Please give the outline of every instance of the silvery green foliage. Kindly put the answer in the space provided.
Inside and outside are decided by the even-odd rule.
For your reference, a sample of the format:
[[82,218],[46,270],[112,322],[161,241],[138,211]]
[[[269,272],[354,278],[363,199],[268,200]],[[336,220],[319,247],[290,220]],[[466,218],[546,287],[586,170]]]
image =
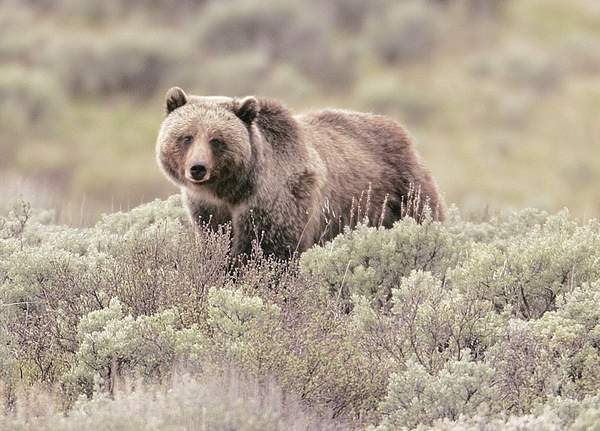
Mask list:
[[398,285],[401,279],[413,270],[429,271],[442,278],[448,269],[454,267],[467,252],[465,236],[458,231],[452,232],[441,223],[427,220],[422,224],[417,224],[413,219],[407,218],[397,223],[391,230],[361,225],[321,247],[315,247],[302,255],[301,264],[304,271],[320,279],[324,285],[337,295],[344,298],[354,295],[364,295],[378,304],[383,305],[391,297],[391,289]]
[[537,318],[547,311],[554,310],[557,297],[585,281],[594,281],[600,277],[600,257],[597,252],[600,242],[600,231],[597,222],[593,221],[580,226],[564,212],[547,218],[542,222],[531,225],[525,220],[526,230],[519,231],[508,239],[501,237],[473,244],[468,258],[462,261],[451,271],[450,278],[456,288],[463,291],[469,290],[478,296],[493,301],[495,307],[499,310],[512,306],[512,314],[525,319]]
[[[157,200],[133,209],[127,213],[122,212],[114,213],[102,216],[101,220],[97,224],[95,228],[105,233],[127,237],[132,237],[143,234],[154,233],[161,229],[167,229],[172,233],[179,233],[184,225],[187,225],[187,216],[182,206],[178,195],[174,195],[164,201]],[[163,225],[166,220],[168,222],[167,226]]]
[[[77,328],[80,319],[90,312],[108,307],[110,298],[118,296],[135,315],[152,314],[162,308],[173,306],[174,299],[163,286],[169,283],[174,292],[186,289],[193,282],[180,274],[178,265],[191,264],[186,258],[191,254],[183,249],[197,249],[187,226],[185,211],[177,195],[163,202],[158,200],[137,208],[128,213],[118,213],[106,216],[92,228],[77,229],[49,224],[51,216],[46,212],[32,211],[25,203],[17,202],[0,220],[0,330],[14,347],[10,351],[22,379],[27,382],[39,380],[56,381],[64,369],[64,364],[79,347]],[[198,307],[197,301],[182,305],[184,309]],[[221,259],[216,252],[215,259]]]
[[540,319],[526,321],[515,319],[510,320],[505,330],[494,347],[489,350],[487,359],[497,371],[496,383],[503,396],[503,402],[507,405],[519,405],[518,411],[526,411],[537,402],[545,397],[558,396],[577,399],[587,396],[597,395],[600,382],[600,356],[598,350],[599,343],[598,334],[600,329],[597,310],[600,291],[599,283],[583,284],[565,295],[557,302],[557,310],[545,313]]
[[409,218],[397,222],[391,230],[364,226],[339,237],[322,247],[315,247],[303,255],[301,263],[304,271],[320,278],[323,285],[342,297],[360,294],[381,305],[391,298],[391,289],[413,270],[429,271],[444,281],[449,276],[453,285],[462,290],[470,289],[483,298],[492,300],[499,309],[513,304],[513,312],[526,318],[537,317],[553,307],[557,294],[565,288],[571,288],[583,281],[593,281],[600,276],[600,258],[596,252],[600,243],[598,223],[593,221],[580,225],[569,217],[567,211],[551,216],[537,210],[524,210],[477,224],[463,220],[453,213],[446,225],[428,220],[420,224]]
[[387,230],[361,225],[302,255],[299,262],[275,262],[258,253],[233,274],[229,273],[229,230],[191,232],[178,196],[104,217],[93,227],[78,229],[51,224],[51,214],[33,211],[23,202],[4,210],[0,222],[0,397],[10,406],[20,384],[63,383],[62,401],[68,404],[81,394],[91,395],[94,389],[111,390],[118,379],[133,373],[150,381],[168,378],[179,360],[197,364],[235,365],[243,372],[276,379],[286,390],[318,409],[326,409],[356,428],[371,424],[373,429],[567,429],[584,429],[597,420],[600,377],[600,225],[595,221],[580,223],[565,211],[551,216],[535,209],[496,215],[484,221],[466,221],[454,208],[445,223],[403,219]]
[[[389,230],[361,227],[323,247],[313,248],[302,257],[303,270],[321,278],[321,285],[340,298],[350,296],[350,316],[357,343],[371,355],[375,356],[390,374],[387,397],[380,403],[382,429],[409,428],[443,419],[456,420],[460,417],[498,417],[507,413],[514,414],[513,423],[555,423],[528,414],[554,396],[575,402],[585,397],[597,395],[600,382],[598,287],[600,276],[600,228],[596,220],[581,224],[570,218],[566,210],[553,216],[532,209],[497,217],[481,223],[466,222],[452,211],[448,222],[442,225],[427,221],[420,226],[411,220],[402,220]],[[483,383],[482,387],[472,387],[473,380]],[[469,380],[470,375],[478,375],[477,379]]]
[[111,379],[135,372],[145,375],[161,377],[169,372],[176,358],[196,358],[204,349],[206,341],[196,327],[182,329],[178,327],[176,310],[166,310],[152,316],[141,316],[137,318],[125,314],[121,303],[113,298],[107,308],[91,312],[82,318],[78,326],[79,348],[75,354],[74,367],[67,376],[67,379],[84,385],[89,392],[94,381],[112,385]]
[[460,360],[466,355],[476,358],[495,341],[507,318],[503,315],[494,313],[491,302],[470,297],[452,290],[429,272],[414,271],[407,277],[402,279],[399,287],[393,290],[392,307],[389,312],[383,313],[375,311],[364,298],[354,296],[355,306],[352,317],[358,339],[362,338],[366,349],[387,352],[387,357],[393,367],[403,364],[406,359],[412,358],[432,373],[438,372],[449,359]]
[[0,300],[7,302],[30,301],[33,305],[39,284],[45,282],[56,266],[67,266],[70,272],[76,274],[92,270],[105,264],[108,259],[120,258],[116,255],[120,250],[115,245],[138,239],[161,236],[171,238],[174,242],[182,233],[185,216],[177,195],[164,202],[157,201],[132,210],[130,214],[117,213],[105,217],[92,229],[76,229],[63,226],[46,225],[41,222],[48,217],[44,214],[32,216],[29,209],[19,206],[6,217],[0,219],[1,234],[0,249]]
[[577,418],[571,427],[572,431],[583,431],[594,430],[598,429],[600,421],[600,405],[597,404],[594,408],[587,409],[579,416]]
[[488,409],[488,403],[492,397],[493,388],[491,384],[493,379],[494,370],[484,363],[471,361],[467,354],[461,360],[451,360],[435,375],[431,375],[424,366],[413,360],[406,361],[403,371],[392,374],[388,389],[388,394],[381,404],[381,408],[385,418],[378,429],[385,430],[392,430],[403,426],[411,428],[415,427],[421,423],[430,423],[436,419],[445,418],[456,420],[462,415],[473,415],[480,412],[486,413]]
[[482,430],[497,431],[518,431],[527,430],[560,431],[567,429],[573,431],[593,430],[597,427],[600,409],[600,399],[596,397],[586,398],[580,401],[557,397],[549,400],[546,404],[540,405],[530,414],[524,415],[505,415],[493,418],[482,415],[477,415],[469,418],[463,417],[455,421],[446,419],[434,421],[432,426],[419,425],[415,429],[421,431],[478,431]]
[[266,325],[277,320],[280,310],[276,305],[265,303],[259,296],[250,297],[243,294],[240,290],[232,289],[213,289],[209,290],[208,297],[207,322],[214,335],[213,342],[220,346],[229,357],[239,357],[258,347],[252,345],[255,340],[257,330],[266,329]]

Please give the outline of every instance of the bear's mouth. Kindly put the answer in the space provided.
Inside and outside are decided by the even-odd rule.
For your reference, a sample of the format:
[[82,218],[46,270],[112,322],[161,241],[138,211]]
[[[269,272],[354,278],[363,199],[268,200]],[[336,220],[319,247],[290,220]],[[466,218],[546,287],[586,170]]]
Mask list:
[[208,173],[205,177],[199,180],[191,178],[190,176],[186,175],[185,178],[188,183],[198,186],[201,185],[208,183],[211,179],[210,173],[209,175]]

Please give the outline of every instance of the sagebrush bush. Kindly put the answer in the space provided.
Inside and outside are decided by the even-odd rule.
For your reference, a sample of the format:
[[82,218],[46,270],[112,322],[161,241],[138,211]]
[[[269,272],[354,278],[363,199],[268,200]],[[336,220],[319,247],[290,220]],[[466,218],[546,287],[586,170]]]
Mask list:
[[363,295],[380,305],[384,305],[391,297],[391,289],[399,284],[403,277],[408,276],[412,270],[419,269],[429,271],[443,278],[448,269],[455,266],[467,250],[463,234],[450,232],[442,223],[426,220],[423,224],[419,224],[413,219],[407,218],[392,229],[384,229],[362,225],[322,247],[314,247],[302,256],[301,263],[303,270],[320,280],[336,295],[343,299],[358,294]]
[[[483,221],[467,221],[454,209],[445,223],[404,218],[388,230],[360,224],[326,244],[314,247],[296,261],[284,262],[268,259],[257,249],[244,265],[232,266],[229,255],[230,228],[190,230],[179,196],[156,201],[123,213],[107,214],[94,227],[78,229],[51,224],[52,214],[35,210],[21,202],[5,210],[0,220],[0,391],[9,416],[0,416],[0,423],[23,426],[23,419],[11,416],[29,402],[35,386],[54,387],[54,397],[72,416],[56,424],[66,428],[80,423],[79,406],[87,406],[89,422],[117,406],[101,399],[107,393],[119,397],[119,381],[136,381],[132,395],[148,405],[140,385],[167,384],[181,365],[201,375],[231,366],[261,381],[272,378],[286,394],[298,398],[304,407],[333,419],[332,425],[347,429],[453,429],[585,428],[597,418],[600,381],[600,272],[600,227],[597,221],[577,222],[566,211],[551,216],[536,209],[497,215]],[[154,418],[164,429],[182,419],[158,410]],[[234,420],[265,420],[243,412]],[[220,415],[218,407],[207,403],[210,414]],[[75,402],[80,395],[96,401]]]
[[136,374],[160,379],[170,372],[175,358],[182,360],[198,359],[198,354],[206,349],[204,337],[194,326],[181,330],[176,310],[166,310],[151,316],[140,316],[135,319],[130,315],[124,316],[123,308],[118,300],[112,299],[107,308],[90,312],[81,319],[78,325],[77,332],[79,347],[75,355],[74,367],[66,377],[67,382],[77,385],[91,397],[95,383],[112,392],[115,378]]

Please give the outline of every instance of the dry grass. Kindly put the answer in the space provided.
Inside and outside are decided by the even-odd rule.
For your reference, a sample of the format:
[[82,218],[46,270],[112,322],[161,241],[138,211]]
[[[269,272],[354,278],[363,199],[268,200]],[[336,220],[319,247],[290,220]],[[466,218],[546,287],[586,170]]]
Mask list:
[[312,430],[339,430],[346,429],[342,424],[327,420],[310,411],[296,398],[283,392],[273,381],[262,381],[243,375],[231,368],[224,370],[208,366],[202,373],[176,373],[171,380],[161,385],[147,385],[138,380],[121,380],[111,397],[97,393],[91,400],[82,400],[65,416],[52,392],[41,387],[21,393],[16,402],[16,407],[11,413],[0,416],[0,429],[40,431],[66,431],[87,429],[132,431],[137,430],[204,430],[208,431],[233,430],[241,431]]

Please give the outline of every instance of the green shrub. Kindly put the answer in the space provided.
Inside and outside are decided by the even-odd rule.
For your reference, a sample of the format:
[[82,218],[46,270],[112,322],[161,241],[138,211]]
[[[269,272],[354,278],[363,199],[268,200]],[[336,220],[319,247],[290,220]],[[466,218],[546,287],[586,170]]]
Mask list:
[[[0,221],[0,394],[11,412],[23,408],[37,384],[60,385],[55,398],[69,409],[79,394],[98,399],[105,392],[118,393],[119,379],[138,377],[146,383],[167,382],[181,366],[210,373],[209,363],[222,369],[232,365],[243,374],[273,381],[319,415],[329,415],[353,430],[368,425],[381,430],[402,428],[477,429],[485,424],[494,429],[524,426],[564,429],[578,422],[581,428],[595,419],[600,381],[600,325],[599,224],[595,221],[580,223],[564,212],[552,215],[532,210],[497,215],[484,221],[466,221],[453,209],[444,223],[402,219],[389,230],[361,225],[287,263],[269,259],[257,249],[247,262],[230,272],[230,228],[190,230],[178,195],[164,201],[155,201],[124,213],[105,215],[94,227],[78,229],[51,224],[51,214],[34,210],[22,202],[3,211]],[[76,410],[71,410],[73,418],[64,423],[78,423]]]
[[332,242],[321,247],[314,247],[302,256],[301,263],[303,270],[317,279],[335,295],[345,300],[354,295],[362,295],[380,305],[384,305],[391,297],[391,290],[406,276],[413,270],[421,270],[430,271],[441,278],[445,277],[447,270],[455,266],[467,251],[466,242],[460,233],[452,233],[440,223],[427,220],[422,224],[418,224],[414,219],[405,218],[390,229],[377,228],[361,225],[356,229],[336,238]]
[[583,412],[576,420],[573,424],[572,429],[573,431],[596,430],[598,429],[598,425],[600,422],[600,406]]
[[498,310],[508,306],[512,306],[512,313],[523,318],[537,318],[547,311],[555,309],[557,297],[586,281],[594,281],[600,277],[595,252],[600,242],[600,235],[596,221],[580,226],[568,218],[568,214],[564,212],[548,218],[541,223],[529,227],[529,231],[511,237],[509,242],[501,238],[490,243],[475,244],[473,253],[452,271],[450,279],[459,290],[475,292],[479,297],[493,301]]
[[[599,229],[596,221],[580,224],[570,219],[566,212],[551,216],[538,211],[524,211],[517,214],[496,217],[482,223],[465,222],[452,213],[445,225],[426,221],[420,225],[409,219],[398,221],[392,229],[384,230],[362,226],[304,254],[301,260],[303,270],[320,280],[321,285],[342,301],[349,298],[354,339],[367,354],[376,358],[390,378],[387,399],[379,406],[386,428],[430,423],[441,418],[458,419],[460,415],[496,415],[505,412],[524,414],[551,397],[561,395],[574,400],[597,394],[599,372],[597,346],[595,302],[597,285],[585,283],[600,279],[597,268]],[[450,379],[460,385],[458,376],[446,379],[447,368],[456,361],[464,362],[466,369],[483,369],[488,371],[486,383],[479,389],[462,387],[465,401],[456,393],[444,395],[443,388],[453,391]],[[408,402],[413,396],[409,386],[418,382],[417,392],[426,398],[413,405]],[[472,400],[473,410],[467,407]]]
[[444,420],[435,421],[432,426],[420,426],[416,429],[424,431],[460,431],[464,430],[473,431],[484,429],[494,431],[512,430],[517,431],[530,429],[556,431],[567,429],[574,430],[593,429],[594,421],[597,415],[599,399],[595,397],[579,401],[557,398],[551,399],[548,403],[538,406],[532,414],[519,416],[504,416],[490,420],[488,416],[478,415],[471,418],[462,418],[456,421]]
[[262,351],[263,344],[270,343],[262,338],[263,334],[275,335],[280,311],[276,305],[270,304],[265,304],[261,298],[256,296],[252,297],[246,296],[240,290],[226,289],[211,289],[208,294],[208,302],[206,319],[211,335],[211,341],[217,346],[217,350],[227,358],[236,359],[241,362],[252,366],[260,364],[267,353]]
[[[135,210],[130,216],[115,214],[103,218],[95,228],[80,230],[41,225],[35,217],[28,220],[23,213],[15,213],[1,221],[7,234],[0,247],[0,303],[7,304],[5,312],[7,319],[0,322],[19,346],[16,356],[32,365],[23,374],[26,381],[39,379],[52,382],[57,380],[64,371],[66,356],[71,357],[78,347],[76,328],[80,320],[89,313],[108,306],[110,298],[119,298],[133,316],[150,315],[180,305],[181,321],[189,324],[204,306],[203,300],[209,285],[224,283],[226,278],[228,243],[229,234],[208,232],[195,238],[182,223],[185,216],[178,197],[174,197],[165,204],[156,202]],[[208,259],[199,268],[197,264],[203,254]],[[199,247],[199,244],[212,245],[210,250]],[[183,297],[190,300],[180,304]],[[182,271],[190,276],[181,277]],[[219,246],[224,253],[218,255]]]
[[479,412],[492,397],[494,389],[492,384],[493,380],[494,370],[486,364],[470,361],[467,356],[461,361],[449,361],[437,375],[433,376],[427,372],[425,368],[419,364],[411,361],[407,362],[405,370],[391,376],[388,395],[381,405],[383,412],[386,417],[379,428],[383,430],[388,429],[392,430],[404,426],[412,428],[422,423],[429,423],[438,418],[458,419],[462,415],[473,415]]
[[151,316],[141,316],[135,319],[130,315],[125,315],[121,303],[116,299],[112,299],[107,308],[90,312],[81,319],[77,327],[79,347],[75,355],[73,368],[65,378],[81,386],[87,394],[91,395],[94,383],[112,389],[115,379],[128,375],[132,376],[138,373],[145,377],[165,378],[172,369],[176,358],[180,360],[198,357],[205,349],[206,342],[201,333],[193,327],[186,329],[178,328],[178,316],[176,310],[166,310]]

